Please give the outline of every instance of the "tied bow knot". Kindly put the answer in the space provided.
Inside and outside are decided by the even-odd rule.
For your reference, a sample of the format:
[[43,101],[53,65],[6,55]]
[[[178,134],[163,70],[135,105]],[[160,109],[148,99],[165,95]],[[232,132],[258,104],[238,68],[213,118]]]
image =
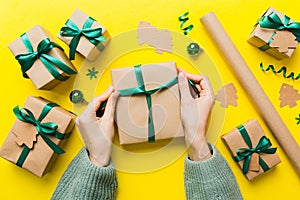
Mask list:
[[66,138],[70,135],[66,134],[63,134],[57,131],[58,127],[58,125],[52,122],[45,122],[43,123],[41,122],[44,118],[50,111],[53,107],[57,106],[57,104],[53,103],[48,103],[44,108],[41,113],[37,120],[32,112],[25,108],[18,109],[20,108],[17,105],[13,110],[13,111],[17,118],[23,122],[31,124],[35,126],[38,133],[47,144],[55,153],[60,154],[64,153],[64,150],[63,150],[51,140],[48,136],[52,136],[61,140]]
[[66,73],[70,75],[72,74],[76,74],[77,73],[60,60],[54,57],[47,54],[49,51],[56,47],[57,48],[63,51],[64,51],[60,46],[53,42],[51,42],[49,38],[45,38],[39,43],[37,47],[37,51],[34,51],[31,43],[27,35],[23,34],[21,38],[24,44],[28,51],[28,52],[20,54],[15,57],[17,59],[21,66],[22,73],[24,78],[29,78],[26,72],[33,66],[34,62],[38,59],[40,59],[52,76],[56,79],[62,81],[68,80],[68,76],[64,76],[60,74],[56,68],[56,67],[60,69]]
[[262,168],[265,171],[269,170],[269,167],[261,157],[260,154],[264,153],[265,154],[273,154],[276,152],[277,148],[269,148],[273,145],[272,144],[269,139],[265,136],[262,136],[259,141],[255,148],[252,147],[252,143],[250,138],[246,129],[243,125],[241,125],[237,127],[246,144],[247,144],[249,148],[240,148],[236,150],[236,154],[238,154],[234,157],[233,157],[236,162],[244,161],[242,168],[243,173],[245,174],[248,172],[251,159],[253,153],[258,153],[259,155],[259,164]]
[[66,25],[65,23],[66,26],[61,28],[60,35],[64,37],[73,37],[69,45],[70,49],[70,60],[74,60],[75,58],[75,53],[81,36],[85,36],[90,42],[96,46],[101,42],[105,42],[105,38],[102,34],[102,28],[91,28],[92,25],[95,20],[90,17],[89,17],[84,24],[82,28],[83,29],[79,29],[77,25],[73,22],[71,20],[67,20]]
[[293,33],[293,34],[296,38],[297,41],[300,42],[300,23],[296,22],[291,22],[290,24],[290,18],[286,16],[284,16],[283,20],[280,19],[278,15],[274,12],[273,12],[268,15],[263,17],[262,19],[258,20],[258,22],[262,28],[266,28],[278,30],[287,30]]
[[35,126],[39,134],[47,134],[51,135],[55,133],[57,131],[58,127],[58,125],[54,123],[50,122],[46,122],[42,123],[41,121],[36,119],[31,111],[25,108],[18,109],[20,108],[18,106],[14,108],[14,112],[17,116],[18,119],[24,122],[29,123]]

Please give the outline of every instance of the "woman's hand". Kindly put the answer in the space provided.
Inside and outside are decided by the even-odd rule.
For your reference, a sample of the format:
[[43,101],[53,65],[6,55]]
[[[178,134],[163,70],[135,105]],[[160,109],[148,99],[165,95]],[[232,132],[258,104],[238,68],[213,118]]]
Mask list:
[[[179,81],[179,87],[181,99],[181,116],[183,124],[185,135],[185,140],[188,147],[189,158],[194,161],[198,161],[208,159],[211,155],[206,139],[206,128],[209,116],[212,108],[214,104],[214,94],[209,81],[207,77],[203,76],[189,74],[181,69],[179,69],[179,73],[178,77]],[[188,79],[194,83],[194,87],[197,88],[199,95],[198,96],[197,91],[193,97],[191,94],[190,87],[188,83]]]
[[[111,85],[103,94],[94,98],[89,104],[86,109],[76,120],[76,124],[81,134],[87,149],[89,153],[89,157],[92,163],[103,168],[109,164],[111,152],[111,148],[114,135],[114,117],[115,107],[119,94],[113,90]],[[103,116],[100,118],[96,116],[96,112],[99,108],[102,103],[106,101],[107,99],[107,104]]]

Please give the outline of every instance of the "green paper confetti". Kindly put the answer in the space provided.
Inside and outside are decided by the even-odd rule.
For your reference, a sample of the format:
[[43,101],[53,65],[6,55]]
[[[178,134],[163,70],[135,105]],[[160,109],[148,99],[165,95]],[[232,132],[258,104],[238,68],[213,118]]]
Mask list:
[[90,77],[90,79],[91,81],[94,77],[96,79],[97,78],[97,74],[100,72],[94,69],[96,68],[94,66],[92,69],[88,69],[88,73],[85,75]]
[[260,69],[263,71],[267,71],[271,70],[273,73],[277,74],[282,73],[283,77],[286,78],[291,78],[293,80],[298,80],[300,78],[300,74],[298,74],[295,78],[295,74],[296,73],[292,72],[288,75],[287,74],[287,68],[284,66],[282,66],[277,72],[274,66],[273,65],[269,65],[265,70],[264,67],[262,63],[260,63]]
[[191,31],[193,27],[193,25],[190,25],[184,28],[183,29],[183,25],[190,19],[186,16],[190,13],[188,12],[185,13],[178,17],[178,19],[181,23],[180,25],[180,29],[183,30],[184,35],[187,35],[189,31]]
[[299,113],[298,117],[297,117],[294,119],[298,122],[295,124],[299,125],[300,123],[300,115]]

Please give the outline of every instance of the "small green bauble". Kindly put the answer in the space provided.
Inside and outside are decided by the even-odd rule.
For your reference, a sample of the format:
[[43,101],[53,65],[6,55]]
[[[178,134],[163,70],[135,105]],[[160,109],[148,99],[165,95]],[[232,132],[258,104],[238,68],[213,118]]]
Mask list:
[[86,101],[84,98],[83,93],[79,90],[74,90],[70,93],[69,97],[71,102],[75,103],[73,104],[85,103]]
[[190,43],[187,47],[187,51],[190,56],[196,56],[204,50],[196,43]]

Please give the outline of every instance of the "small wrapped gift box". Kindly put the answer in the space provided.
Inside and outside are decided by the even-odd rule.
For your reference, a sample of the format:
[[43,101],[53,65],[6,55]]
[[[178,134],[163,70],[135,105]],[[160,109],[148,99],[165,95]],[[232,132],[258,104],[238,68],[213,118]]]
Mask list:
[[29,96],[23,108],[21,110],[17,105],[13,110],[17,118],[10,131],[0,150],[0,156],[9,161],[27,170],[40,177],[44,175],[49,170],[53,164],[56,156],[54,155],[64,153],[64,151],[60,148],[62,140],[68,138],[74,126],[74,121],[75,115],[65,110],[56,104],[48,102],[47,100],[41,98]]
[[171,138],[184,136],[180,114],[180,99],[179,95],[176,65],[175,62],[167,62],[165,63],[140,65],[133,67],[115,69],[111,70],[112,81],[115,89],[120,93],[120,96],[116,106],[116,118],[119,134],[120,144],[128,144],[146,142],[153,142],[156,140]]
[[23,77],[28,78],[33,82],[37,89],[49,90],[56,86],[59,83],[69,78],[70,75],[78,73],[75,68],[65,54],[62,48],[58,45],[51,41],[54,41],[52,36],[49,32],[38,25],[37,25],[22,35],[17,39],[10,44],[9,43],[9,48],[13,54],[20,64],[23,75]]
[[266,137],[264,132],[257,120],[250,120],[243,124],[239,126],[228,133],[222,136],[222,138],[225,142],[230,150],[233,157],[240,167],[248,180],[252,180],[252,179],[268,170],[281,162],[280,159],[276,153],[277,148],[271,148],[272,145],[269,139]]
[[258,47],[263,51],[265,51],[277,59],[281,59],[291,57],[297,46],[300,39],[300,23],[295,22],[288,17],[274,9],[275,8],[270,7],[262,16],[258,21],[250,35],[248,39],[248,42],[253,45]]
[[77,8],[61,29],[57,37],[69,45],[70,49],[70,60],[74,60],[76,51],[86,58],[90,60],[94,60],[101,51],[103,50],[110,40],[110,36],[105,27],[104,27],[92,18],[88,16],[84,13]]

